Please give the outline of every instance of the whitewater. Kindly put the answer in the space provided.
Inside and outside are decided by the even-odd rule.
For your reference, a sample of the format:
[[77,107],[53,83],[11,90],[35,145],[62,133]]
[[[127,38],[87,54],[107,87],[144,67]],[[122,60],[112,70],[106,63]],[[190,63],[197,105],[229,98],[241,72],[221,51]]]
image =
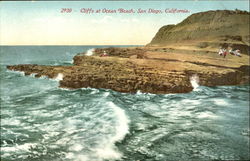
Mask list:
[[152,160],[156,161],[173,160],[232,160],[249,159],[249,86],[223,86],[210,88],[199,85],[199,76],[193,75],[189,80],[194,89],[192,92],[183,94],[167,94],[161,95],[138,92],[134,94],[117,92],[107,89],[99,89],[87,88],[72,90],[66,90],[58,87],[59,82],[64,76],[60,72],[54,79],[42,78],[34,78],[35,74],[25,77],[23,72],[14,72],[6,69],[6,65],[13,64],[23,64],[72,65],[71,60],[75,54],[85,51],[93,52],[99,46],[30,46],[22,47],[8,46],[1,49],[0,69],[1,115],[1,159],[5,160],[54,161],[60,160],[73,161],[92,161],[119,160],[123,161],[140,160]]

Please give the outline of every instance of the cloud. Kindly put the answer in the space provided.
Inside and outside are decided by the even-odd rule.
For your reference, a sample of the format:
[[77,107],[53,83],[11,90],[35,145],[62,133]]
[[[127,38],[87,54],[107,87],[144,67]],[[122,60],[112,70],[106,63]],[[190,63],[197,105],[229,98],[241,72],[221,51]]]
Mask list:
[[133,17],[132,22],[139,22],[139,20],[135,18],[134,19]]
[[41,17],[33,19],[34,23],[51,24],[51,23],[56,24],[69,23],[67,22],[71,21],[73,20],[66,17],[49,17],[51,18],[45,17]]
[[135,18],[131,18],[133,19],[122,19],[119,21],[123,22],[128,23],[134,22],[132,23],[136,22],[139,22],[139,20]]
[[98,20],[99,19],[94,19],[90,21],[93,23],[100,23],[98,24],[103,23],[107,23],[111,21],[112,20],[113,20],[115,19],[111,16],[104,16],[104,17]]
[[119,22],[126,23],[132,23],[139,22],[139,20],[135,18],[131,18],[115,19],[114,17],[110,16],[105,16],[100,19],[92,19],[91,21],[92,23],[103,24],[110,23],[112,21],[114,23],[118,23],[119,25]]
[[130,20],[128,19],[122,19],[119,21],[127,23],[128,22],[130,22]]

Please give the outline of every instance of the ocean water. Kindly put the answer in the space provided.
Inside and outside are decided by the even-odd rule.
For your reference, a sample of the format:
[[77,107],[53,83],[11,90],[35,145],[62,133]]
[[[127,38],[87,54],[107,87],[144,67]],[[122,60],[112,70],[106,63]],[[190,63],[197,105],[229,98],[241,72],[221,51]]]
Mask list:
[[58,89],[58,81],[45,78],[35,78],[31,76],[25,76],[20,72],[7,71],[6,65],[13,64],[30,64],[71,65],[73,56],[79,53],[99,46],[2,46],[0,50],[0,72],[1,120],[1,160],[6,161],[16,160],[21,161],[110,161],[114,160],[133,161],[198,160],[249,160],[249,86],[221,86],[212,88],[200,86],[192,78],[196,90],[185,94],[170,94],[160,95],[143,93],[139,91],[135,94],[121,93],[106,89],[95,89],[91,88],[72,90]]

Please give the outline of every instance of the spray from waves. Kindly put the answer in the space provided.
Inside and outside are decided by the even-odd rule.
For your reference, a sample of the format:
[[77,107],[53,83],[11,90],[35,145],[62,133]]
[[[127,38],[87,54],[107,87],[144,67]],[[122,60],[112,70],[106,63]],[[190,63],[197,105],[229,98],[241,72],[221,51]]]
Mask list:
[[35,78],[35,77],[37,73],[31,73],[30,76],[31,77]]
[[94,48],[87,50],[87,51],[85,55],[88,56],[92,56],[94,54],[95,48]]
[[139,90],[135,93],[138,95],[144,94]]
[[129,131],[129,127],[128,125],[130,121],[129,120],[126,116],[126,115],[123,109],[120,108],[113,103],[111,102],[109,102],[110,107],[113,108],[114,111],[117,117],[118,121],[118,126],[116,126],[116,132],[117,132],[115,136],[113,137],[111,141],[114,143],[114,142],[121,141]]
[[190,82],[193,88],[193,91],[196,91],[199,86],[199,79],[198,75],[194,74],[196,75],[192,75],[190,79]]
[[138,96],[143,95],[154,96],[156,94],[150,93],[141,92],[140,90],[137,90],[136,95]]
[[97,154],[101,160],[107,160],[105,159],[112,160],[117,160],[121,158],[122,156],[122,154],[116,149],[115,144],[117,142],[123,140],[127,133],[128,135],[129,131],[129,124],[130,120],[127,117],[124,111],[124,110],[117,106],[113,103],[112,102],[108,102],[108,105],[113,109],[115,114],[117,118],[117,124],[115,125],[115,129],[116,133],[111,138],[107,139],[106,138],[103,145],[102,143],[102,146],[97,148],[96,150]]
[[7,70],[7,72],[18,74],[23,75],[21,76],[25,76],[25,73],[22,71],[17,71],[11,70]]
[[15,146],[11,147],[1,147],[1,151],[5,152],[9,152],[12,151],[16,152],[31,151],[29,150],[37,146],[35,143],[26,143],[22,145],[20,145],[16,144]]
[[70,61],[63,61],[64,64],[73,64],[74,61],[72,60],[68,60]]
[[62,73],[58,73],[57,77],[53,80],[59,81],[63,80],[63,74]]
[[[127,117],[124,110],[117,106],[112,102],[106,102],[105,105],[109,107],[106,109],[109,115],[107,116],[112,117],[113,122],[110,120],[111,118],[101,123],[106,123],[106,128],[111,128],[107,131],[111,132],[111,133],[103,135],[95,139],[99,140],[98,141],[97,144],[90,148],[91,153],[87,152],[81,150],[84,150],[84,141],[75,142],[73,143],[74,145],[69,148],[70,152],[65,154],[65,157],[70,160],[75,161],[103,161],[107,160],[111,161],[120,160],[123,154],[119,151],[115,145],[116,142],[123,140],[125,136],[129,133],[129,124],[130,120]],[[97,120],[101,117],[95,119],[97,119]],[[106,119],[108,118],[103,118]]]

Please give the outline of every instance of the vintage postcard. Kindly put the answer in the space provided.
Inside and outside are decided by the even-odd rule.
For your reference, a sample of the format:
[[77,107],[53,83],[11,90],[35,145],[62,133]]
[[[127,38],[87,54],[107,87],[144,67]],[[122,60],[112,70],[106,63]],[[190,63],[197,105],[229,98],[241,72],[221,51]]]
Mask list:
[[0,64],[1,132],[1,160],[6,161],[145,161],[192,160],[250,160],[249,145],[250,132],[249,127],[249,55],[250,36],[249,29],[249,0],[227,0],[215,1],[209,0],[133,1],[0,1]]

